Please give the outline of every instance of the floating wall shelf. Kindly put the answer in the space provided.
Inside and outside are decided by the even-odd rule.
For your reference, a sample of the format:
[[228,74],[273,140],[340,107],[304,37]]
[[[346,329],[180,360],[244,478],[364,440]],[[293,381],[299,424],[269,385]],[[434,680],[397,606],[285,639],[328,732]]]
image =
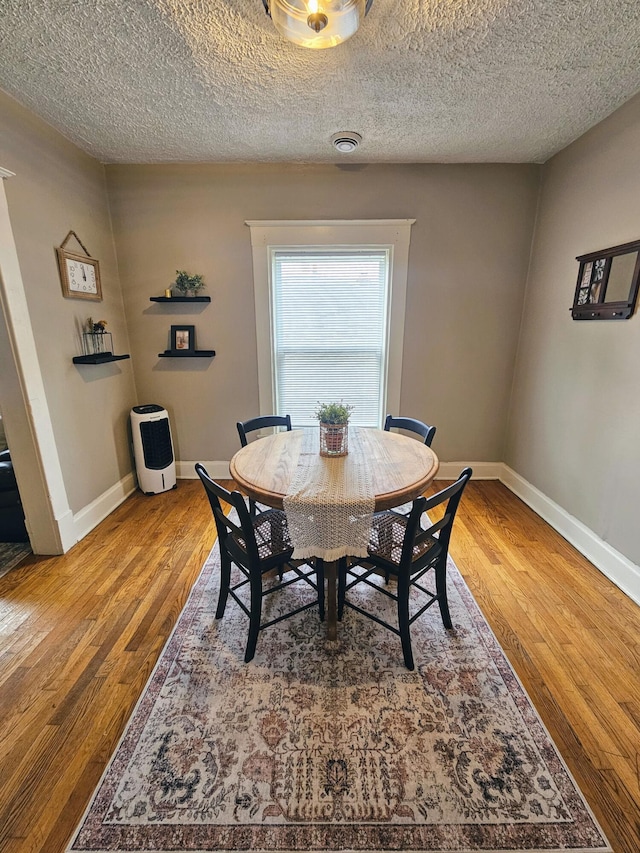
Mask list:
[[192,358],[201,357],[210,358],[215,356],[217,353],[213,350],[199,350],[191,351],[171,350],[167,350],[162,353],[158,353],[158,357],[171,358]]
[[93,354],[73,357],[72,361],[76,364],[90,365],[101,364],[130,358],[130,354],[115,355],[109,352],[102,352]]
[[184,302],[195,303],[193,302],[207,303],[211,301],[211,296],[193,296],[195,297],[179,296],[170,297],[162,296],[158,297],[150,297],[150,301],[162,303],[173,303]]

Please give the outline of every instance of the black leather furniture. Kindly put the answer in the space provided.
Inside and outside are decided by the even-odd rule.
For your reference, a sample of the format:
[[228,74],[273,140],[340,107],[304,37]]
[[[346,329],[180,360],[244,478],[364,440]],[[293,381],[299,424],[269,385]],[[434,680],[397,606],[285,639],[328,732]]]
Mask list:
[[28,542],[28,535],[25,525],[24,514],[8,448],[0,453],[0,542]]

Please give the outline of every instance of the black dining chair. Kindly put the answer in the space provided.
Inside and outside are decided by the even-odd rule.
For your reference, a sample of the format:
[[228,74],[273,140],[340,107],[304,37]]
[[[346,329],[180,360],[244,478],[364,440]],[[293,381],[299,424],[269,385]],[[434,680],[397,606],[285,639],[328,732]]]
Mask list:
[[426,446],[430,447],[436,432],[436,427],[428,425],[421,421],[416,419],[404,417],[394,417],[387,413],[384,426],[384,431],[389,431],[393,428],[401,429],[413,432],[421,436]]
[[[447,595],[447,556],[454,519],[465,487],[472,475],[472,468],[466,467],[461,473],[457,481],[429,498],[421,497],[414,500],[411,512],[407,517],[391,511],[374,513],[367,558],[342,562],[339,566],[338,591],[338,619],[342,618],[344,605],[371,619],[400,636],[405,664],[409,670],[414,670],[414,663],[409,626],[437,601],[445,629],[452,628]],[[397,606],[397,627],[385,621],[347,598],[347,593],[362,584],[394,600]],[[443,518],[423,529],[420,523],[423,514],[445,503]],[[396,594],[380,584],[380,573],[397,580]],[[414,588],[421,603],[426,596],[426,602],[410,615],[410,596]],[[431,570],[435,571],[430,583],[435,589],[429,589],[421,583],[424,576]],[[372,580],[372,576],[379,578],[377,583]]]
[[258,416],[243,422],[237,422],[237,428],[241,444],[244,448],[248,442],[247,434],[260,429],[280,426],[285,427],[287,431],[291,431],[292,427],[290,415],[281,416],[271,415],[265,416]]
[[[387,414],[384,426],[384,431],[390,431],[392,428],[397,429],[401,429],[412,432],[420,436],[426,446],[431,447],[432,442],[436,432],[436,427],[428,425],[421,421],[416,419],[404,417],[397,417]],[[401,514],[408,515],[411,508],[411,503],[407,503],[394,509],[394,511]]]
[[[243,422],[236,422],[237,429],[242,447],[247,446],[248,442],[247,434],[264,428],[279,427],[285,427],[287,432],[292,430],[291,417],[288,415],[283,416],[271,415],[266,416],[258,416]],[[249,507],[251,515],[255,516],[258,511],[262,511],[264,507],[256,503],[253,499],[249,498]]]
[[[302,561],[292,561],[293,547],[289,539],[285,512],[271,508],[255,516],[250,516],[243,496],[237,491],[230,492],[212,479],[201,464],[197,462],[195,469],[204,486],[216,524],[221,562],[220,590],[215,618],[222,619],[230,595],[249,618],[249,630],[244,659],[247,663],[254,658],[259,632],[307,609],[318,606],[320,621],[324,620],[325,613],[323,564],[314,568]],[[315,591],[314,600],[262,623],[262,599],[298,582],[304,582]],[[221,500],[229,504],[237,513],[238,523],[228,517],[222,509]],[[231,565],[236,564],[242,575],[242,579],[231,585]],[[249,607],[239,596],[238,591],[249,585]],[[269,584],[265,585],[264,580],[267,575],[271,576]]]

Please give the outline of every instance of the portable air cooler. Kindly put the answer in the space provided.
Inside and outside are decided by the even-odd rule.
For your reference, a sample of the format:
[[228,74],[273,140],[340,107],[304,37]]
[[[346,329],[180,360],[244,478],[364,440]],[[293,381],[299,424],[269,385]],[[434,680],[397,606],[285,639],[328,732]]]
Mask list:
[[169,419],[167,411],[159,405],[151,404],[133,407],[131,414],[131,423],[134,453],[139,487],[146,495],[157,494],[177,487],[175,463]]

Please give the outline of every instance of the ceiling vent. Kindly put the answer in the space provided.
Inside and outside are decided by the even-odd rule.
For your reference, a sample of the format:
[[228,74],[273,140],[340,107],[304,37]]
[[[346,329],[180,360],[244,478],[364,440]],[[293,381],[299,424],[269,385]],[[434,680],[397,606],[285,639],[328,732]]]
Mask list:
[[355,132],[348,131],[334,134],[331,138],[333,146],[341,153],[349,153],[355,150],[359,145],[362,140],[362,136]]

